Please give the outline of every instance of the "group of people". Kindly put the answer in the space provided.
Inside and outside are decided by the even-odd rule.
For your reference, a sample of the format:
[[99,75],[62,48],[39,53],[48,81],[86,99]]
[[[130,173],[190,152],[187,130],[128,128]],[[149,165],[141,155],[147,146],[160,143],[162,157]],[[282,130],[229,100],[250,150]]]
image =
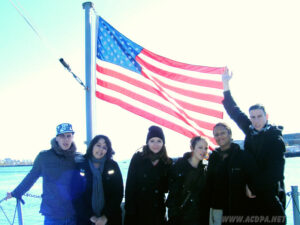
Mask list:
[[29,190],[39,177],[43,177],[43,191],[40,212],[44,217],[44,225],[87,225],[91,224],[102,225],[175,225],[197,225],[246,224],[285,224],[284,159],[285,147],[281,133],[282,128],[269,124],[265,108],[259,104],[249,107],[250,119],[241,111],[233,99],[229,87],[229,82],[232,76],[227,69],[223,75],[224,97],[223,104],[228,114],[237,124],[245,134],[244,150],[237,144],[233,143],[231,127],[222,122],[216,124],[213,129],[213,136],[218,147],[209,156],[208,163],[204,163],[208,154],[208,142],[206,138],[201,136],[195,136],[190,141],[190,150],[181,157],[175,160],[168,157],[163,130],[157,126],[151,126],[148,131],[146,142],[141,151],[136,152],[130,161],[125,188],[125,203],[123,216],[121,206],[124,190],[122,175],[117,162],[112,159],[114,152],[110,139],[104,135],[96,135],[89,144],[86,153],[82,155],[76,152],[76,146],[73,140],[75,134],[70,123],[59,124],[56,129],[56,137],[51,140],[51,149],[39,153],[34,162],[31,170],[19,185],[11,192],[7,192],[7,199],[14,197],[21,200],[23,195]]

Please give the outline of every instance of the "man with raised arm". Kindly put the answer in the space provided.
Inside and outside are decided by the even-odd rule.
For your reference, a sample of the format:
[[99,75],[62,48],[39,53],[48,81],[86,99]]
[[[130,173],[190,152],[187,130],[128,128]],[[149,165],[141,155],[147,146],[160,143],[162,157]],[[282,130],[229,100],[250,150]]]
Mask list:
[[227,68],[222,75],[222,79],[224,88],[224,97],[223,104],[228,114],[245,134],[244,150],[253,155],[257,164],[259,172],[257,175],[255,182],[249,189],[247,187],[247,194],[249,198],[249,206],[253,216],[251,221],[247,221],[259,224],[285,224],[286,220],[284,210],[285,200],[278,197],[285,196],[285,192],[282,196],[284,174],[285,157],[284,159],[285,146],[282,135],[282,127],[270,125],[268,122],[268,118],[264,106],[260,104],[250,106],[249,111],[249,117],[241,111],[233,99],[230,90],[229,85],[232,75]]
[[47,225],[76,225],[75,215],[75,211],[73,207],[72,200],[73,200],[71,182],[75,167],[74,157],[76,152],[76,147],[73,141],[74,132],[70,123],[64,123],[56,126],[56,137],[51,140],[51,149],[39,153],[35,160],[32,168],[20,184],[16,187],[14,191],[7,193],[7,199],[14,197],[22,201],[22,195],[26,193],[33,185],[39,177],[43,177],[43,187],[42,200],[40,208],[40,213],[45,217],[44,224]]

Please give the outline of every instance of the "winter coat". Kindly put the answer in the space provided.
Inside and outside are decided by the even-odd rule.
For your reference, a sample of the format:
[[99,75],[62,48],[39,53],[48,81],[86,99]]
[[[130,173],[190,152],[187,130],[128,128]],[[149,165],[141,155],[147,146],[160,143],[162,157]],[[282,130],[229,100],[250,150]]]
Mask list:
[[220,147],[213,151],[209,158],[207,173],[207,185],[210,208],[219,209],[223,210],[224,215],[247,215],[247,208],[246,185],[252,184],[258,171],[253,157],[247,153],[241,150],[238,144],[232,143],[230,147],[227,151],[228,155],[225,159],[222,159]]
[[262,193],[272,191],[277,184],[284,179],[284,173],[285,157],[284,159],[285,146],[282,135],[281,130],[282,132],[282,127],[272,126],[267,123],[266,128],[259,132],[256,132],[251,126],[251,122],[248,118],[238,107],[231,96],[230,91],[226,91],[224,94],[224,98],[223,103],[228,115],[232,118],[245,134],[246,136],[244,144],[245,151],[253,155],[256,161],[257,165],[259,169],[259,173],[257,176],[257,181],[258,185],[256,188],[255,192]]
[[[248,206],[253,215],[267,217],[278,216],[281,218],[285,218],[283,206],[284,206],[284,198],[279,199],[280,196],[285,196],[285,193],[280,193],[284,179],[284,173],[285,157],[284,159],[285,146],[282,135],[282,127],[273,126],[267,123],[262,130],[257,131],[253,128],[249,119],[239,108],[234,101],[229,90],[224,93],[223,105],[228,114],[236,123],[245,134],[246,136],[244,144],[245,151],[252,155],[255,159],[258,168],[258,172],[257,174],[251,190],[257,197],[253,199],[248,199]],[[286,224],[283,220],[278,224]]]
[[169,184],[169,192],[167,202],[169,222],[168,224],[173,225],[201,225],[208,224],[209,214],[209,205],[207,200],[206,179],[206,166],[202,164],[202,160],[199,164],[197,168],[192,167],[188,160],[191,156],[191,152],[185,153],[183,157],[178,159],[175,163],[170,169]]
[[58,155],[53,149],[40,152],[34,161],[33,166],[31,170],[23,180],[16,188],[11,195],[17,198],[21,198],[23,194],[29,190],[39,177],[43,177],[43,187],[42,200],[40,210],[41,214],[47,217],[58,219],[70,218],[75,216],[75,211],[72,204],[72,201],[74,197],[71,192],[71,182],[75,167],[75,162],[73,158],[67,158],[62,155]]
[[136,152],[133,156],[131,160],[128,172],[126,184],[125,195],[125,225],[164,225],[166,220],[165,215],[166,210],[165,207],[165,194],[168,190],[168,176],[167,178],[168,171],[171,165],[165,163],[161,160],[159,160],[158,164],[154,166],[149,158],[144,157],[141,152]]
[[[102,213],[106,216],[108,220],[107,225],[122,225],[122,219],[121,204],[123,196],[123,182],[121,172],[117,162],[111,159],[105,160],[105,163],[102,178],[104,193],[104,197],[105,201],[104,206]],[[74,203],[77,215],[78,221],[77,225],[88,225],[93,223],[90,220],[90,218],[95,215],[92,208],[92,197],[93,179],[93,175],[89,165],[88,159],[85,159],[76,163],[77,169],[73,179],[73,190],[78,196]]]

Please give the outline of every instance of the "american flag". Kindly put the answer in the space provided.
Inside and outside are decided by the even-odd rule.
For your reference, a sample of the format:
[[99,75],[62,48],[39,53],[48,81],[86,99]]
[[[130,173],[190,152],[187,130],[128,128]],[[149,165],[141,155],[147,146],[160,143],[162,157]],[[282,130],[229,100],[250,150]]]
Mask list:
[[223,99],[223,87],[221,77],[225,67],[211,67],[187,64],[179,62],[163,57],[152,52],[135,43],[116,30],[102,18],[98,15],[97,19],[96,38],[97,42],[96,63],[96,96],[100,99],[119,106],[124,109],[149,120],[155,123],[168,128],[190,138],[197,135],[206,136],[209,140],[211,150],[215,144],[212,133],[213,126],[223,118],[223,107],[221,102]]

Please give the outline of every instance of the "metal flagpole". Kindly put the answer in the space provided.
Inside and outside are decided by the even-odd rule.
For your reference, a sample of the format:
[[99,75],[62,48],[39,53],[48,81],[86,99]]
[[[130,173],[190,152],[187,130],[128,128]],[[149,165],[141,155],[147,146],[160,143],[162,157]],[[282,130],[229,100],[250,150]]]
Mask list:
[[86,144],[88,145],[91,140],[92,140],[94,131],[93,126],[94,119],[95,87],[95,78],[94,80],[95,75],[92,58],[93,59],[94,58],[94,54],[92,42],[91,25],[91,16],[90,12],[93,7],[93,3],[91,2],[85,2],[82,4],[84,11],[85,9],[85,64],[86,86]]

